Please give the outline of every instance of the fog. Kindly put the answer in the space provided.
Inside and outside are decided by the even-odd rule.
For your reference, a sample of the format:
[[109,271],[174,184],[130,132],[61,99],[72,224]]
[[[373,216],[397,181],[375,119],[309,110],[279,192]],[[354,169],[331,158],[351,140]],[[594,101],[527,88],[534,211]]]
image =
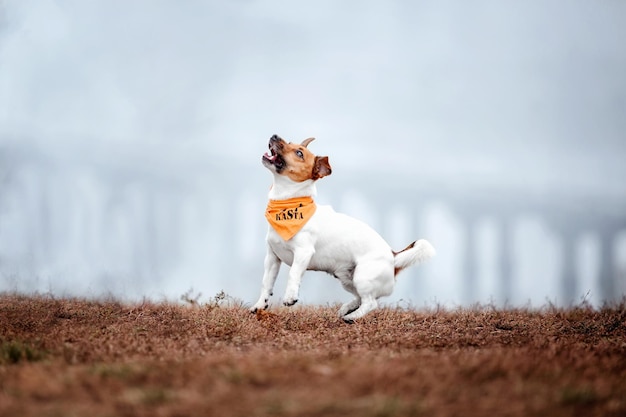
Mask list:
[[[564,305],[586,301],[596,305],[620,298],[626,290],[626,3],[619,1],[554,0],[526,2],[450,1],[322,1],[297,5],[274,1],[56,1],[0,0],[0,290],[71,296],[177,300],[188,290],[205,300],[222,290],[247,303],[255,302],[260,286],[266,225],[263,214],[271,176],[259,162],[272,133],[296,142],[314,135],[311,151],[329,157],[334,173],[318,183],[318,201],[369,222],[398,250],[419,237],[431,240],[439,255],[426,265],[399,276],[396,292],[385,303],[399,306],[496,304],[540,306],[548,302]],[[301,294],[303,304],[332,303],[348,299],[335,279],[318,273],[306,273]],[[273,298],[279,302],[286,281],[284,267]]]

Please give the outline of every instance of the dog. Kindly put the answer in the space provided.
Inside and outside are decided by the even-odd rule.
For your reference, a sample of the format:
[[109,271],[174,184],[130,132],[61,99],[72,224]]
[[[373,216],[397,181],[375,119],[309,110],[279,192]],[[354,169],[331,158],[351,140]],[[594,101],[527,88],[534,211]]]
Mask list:
[[297,303],[302,276],[306,270],[325,271],[339,280],[343,288],[355,296],[353,300],[342,305],[337,313],[345,322],[352,323],[378,307],[378,298],[392,294],[398,272],[412,265],[422,263],[436,254],[433,246],[424,239],[417,240],[398,252],[393,251],[384,239],[368,225],[347,215],[335,212],[330,206],[317,206],[312,198],[316,195],[316,181],[331,174],[332,170],[327,156],[317,156],[307,149],[313,138],[306,139],[300,144],[289,143],[274,134],[269,141],[269,151],[262,156],[262,163],[273,175],[273,183],[268,195],[269,200],[265,215],[270,224],[266,237],[266,252],[260,297],[250,310],[254,313],[268,308],[281,263],[291,266],[283,302],[286,307]]

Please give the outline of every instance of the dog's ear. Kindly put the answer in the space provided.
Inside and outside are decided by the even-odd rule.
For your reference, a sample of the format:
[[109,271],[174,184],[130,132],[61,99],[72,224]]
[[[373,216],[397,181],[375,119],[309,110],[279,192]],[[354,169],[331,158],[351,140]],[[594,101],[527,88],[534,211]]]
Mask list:
[[311,137],[306,139],[301,143],[302,146],[307,147],[309,143],[313,141],[314,140],[316,139],[313,137]]
[[328,156],[315,156],[315,163],[313,168],[312,179],[316,180],[331,174],[332,173],[332,169],[329,163]]

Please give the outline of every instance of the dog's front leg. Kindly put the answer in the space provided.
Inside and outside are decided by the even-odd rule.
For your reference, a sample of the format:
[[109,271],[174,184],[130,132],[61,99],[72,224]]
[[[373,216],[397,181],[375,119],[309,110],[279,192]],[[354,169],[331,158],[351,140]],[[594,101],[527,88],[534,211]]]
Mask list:
[[283,299],[283,304],[286,306],[293,306],[298,300],[299,290],[303,274],[304,274],[315,251],[312,248],[308,249],[300,248],[295,251],[292,265],[289,274],[285,295]]
[[269,303],[269,299],[273,292],[273,288],[280,268],[281,262],[280,260],[268,245],[264,265],[264,274],[263,276],[261,293],[259,299],[255,305],[251,308],[251,312],[255,313],[258,310],[268,309]]

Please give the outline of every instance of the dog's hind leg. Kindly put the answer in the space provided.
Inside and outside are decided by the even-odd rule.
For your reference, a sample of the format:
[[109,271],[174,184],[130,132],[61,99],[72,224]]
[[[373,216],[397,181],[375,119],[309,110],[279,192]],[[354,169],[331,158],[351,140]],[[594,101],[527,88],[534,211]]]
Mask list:
[[338,316],[341,318],[346,315],[353,312],[360,306],[361,302],[361,298],[353,284],[353,278],[355,267],[351,265],[351,267],[334,271],[336,272],[332,275],[339,280],[345,290],[355,296],[354,299],[342,305],[338,312]]
[[361,304],[361,299],[360,297],[356,297],[355,299],[342,305],[338,312],[338,317],[342,318],[348,314],[349,314],[358,309]]
[[352,284],[361,302],[357,309],[343,316],[343,320],[349,323],[364,316],[378,307],[377,299],[382,296],[390,295],[393,289],[394,281],[393,268],[391,264],[383,260],[378,260],[359,264],[355,269]]
[[378,304],[376,299],[370,296],[361,299],[361,303],[360,303],[359,307],[350,313],[342,316],[342,318],[345,322],[350,323],[354,322],[355,320],[360,318],[378,307]]

